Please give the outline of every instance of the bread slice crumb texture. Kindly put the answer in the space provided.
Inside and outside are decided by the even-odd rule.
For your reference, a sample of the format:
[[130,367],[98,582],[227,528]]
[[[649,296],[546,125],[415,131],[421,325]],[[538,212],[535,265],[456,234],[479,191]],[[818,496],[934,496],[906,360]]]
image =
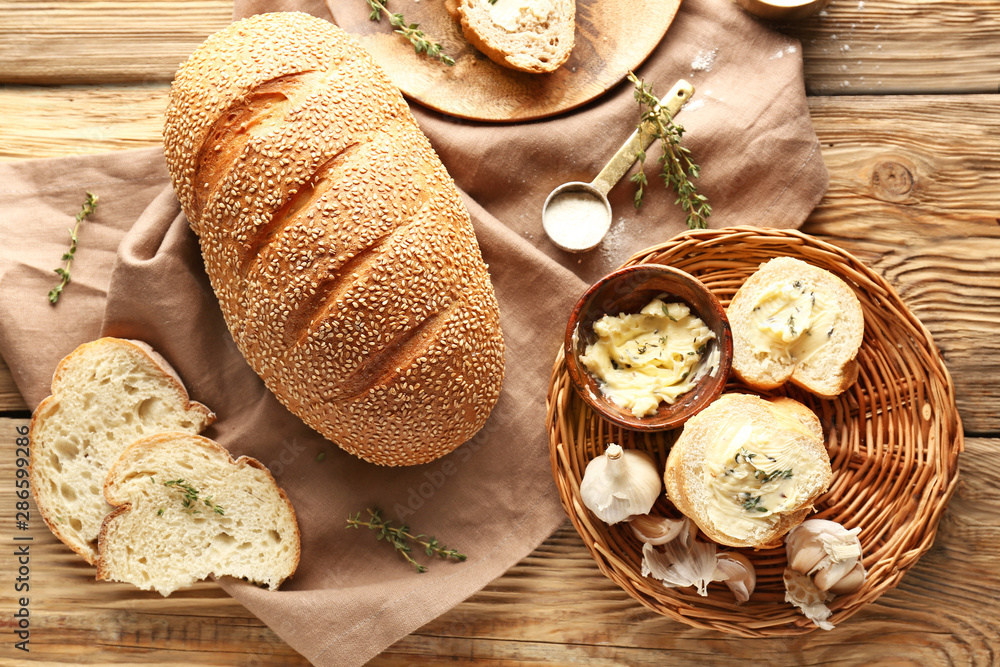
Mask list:
[[41,515],[56,536],[93,565],[97,555],[96,543],[102,520],[112,509],[105,501],[102,489],[108,470],[124,449],[136,439],[164,431],[200,432],[214,420],[214,414],[200,403],[191,402],[182,384],[165,360],[145,345],[123,339],[103,338],[81,346],[60,362],[54,374],[52,394],[37,407],[31,422],[31,477],[32,489]]
[[295,571],[300,555],[300,538],[294,508],[265,467],[247,456],[234,460],[225,449],[207,438],[180,433],[164,433],[134,442],[121,456],[108,475],[103,493],[117,509],[104,520],[99,543],[98,579],[129,582],[144,590],[155,590],[165,596],[211,575],[242,578],[274,590]]

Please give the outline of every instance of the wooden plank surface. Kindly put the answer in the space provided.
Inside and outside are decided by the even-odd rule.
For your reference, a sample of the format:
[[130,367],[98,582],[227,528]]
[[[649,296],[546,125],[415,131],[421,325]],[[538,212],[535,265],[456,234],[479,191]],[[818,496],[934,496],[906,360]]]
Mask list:
[[[960,460],[962,482],[942,521],[935,545],[903,580],[902,584],[835,630],[786,639],[737,640],[718,633],[693,629],[645,610],[600,573],[568,521],[529,556],[477,594],[389,648],[370,664],[379,666],[434,665],[496,661],[508,664],[645,665],[681,664],[724,665],[746,656],[748,642],[757,663],[777,666],[811,664],[869,664],[877,656],[905,655],[907,665],[994,665],[999,660],[995,619],[1000,612],[1000,573],[995,559],[1000,543],[1000,440],[971,438]],[[166,598],[125,585],[93,580],[93,569],[55,540],[38,517],[32,503],[28,530],[17,530],[12,512],[0,512],[0,541],[8,550],[16,537],[31,537],[31,661],[43,664],[133,664],[298,665],[308,663],[210,581]],[[14,507],[15,457],[0,457],[0,507]],[[9,452],[23,420],[0,419],[0,446]],[[10,586],[16,576],[12,558],[0,560],[0,585]],[[12,647],[0,645],[0,664]]]
[[[965,92],[996,93],[1000,88],[997,64],[1000,59],[1000,5],[992,0],[964,0],[960,2],[927,2],[923,0],[837,0],[819,15],[779,28],[802,42],[808,92],[819,95]],[[62,0],[46,2],[35,0],[0,0],[0,83],[146,83],[170,81],[177,65],[208,35],[230,23],[232,0]],[[723,44],[705,48],[726,48]]]
[[[837,629],[792,639],[747,641],[686,627],[645,610],[600,574],[568,522],[527,558],[470,599],[393,645],[373,665],[454,664],[744,664],[749,656],[768,665],[835,664],[1000,665],[999,599],[1000,507],[1000,231],[1000,118],[996,113],[1000,80],[1000,4],[987,0],[928,3],[921,0],[837,0],[822,15],[780,29],[801,39],[810,109],[831,175],[830,189],[804,228],[853,252],[888,278],[935,338],[952,373],[967,434],[966,451],[959,460],[963,479],[942,521],[935,545],[896,588]],[[158,144],[167,86],[175,67],[205,36],[229,23],[231,0],[0,0],[0,85],[0,97],[0,160],[123,149]],[[18,531],[11,511],[0,512],[0,539],[7,548],[19,534],[33,536],[32,664],[128,664],[301,665],[306,661],[211,582],[165,598],[121,585],[93,581],[91,569],[55,540],[36,516],[28,531]],[[15,427],[27,422],[2,416],[25,408],[8,369],[0,360],[0,448],[11,453]],[[15,457],[0,457],[0,503],[14,507]],[[20,664],[11,650],[12,619],[3,607],[0,664]],[[12,587],[13,560],[0,558],[0,588]]]

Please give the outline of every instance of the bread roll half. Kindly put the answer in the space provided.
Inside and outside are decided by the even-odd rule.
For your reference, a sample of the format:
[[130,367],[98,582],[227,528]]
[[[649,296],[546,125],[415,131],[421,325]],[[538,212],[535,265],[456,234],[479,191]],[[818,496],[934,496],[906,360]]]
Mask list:
[[727,311],[734,339],[733,371],[745,382],[758,389],[771,389],[790,381],[819,396],[832,397],[841,393],[857,379],[858,365],[856,358],[864,335],[864,318],[859,299],[847,283],[830,272],[794,258],[779,257],[764,263],[741,287],[734,296]]
[[427,462],[452,450],[481,429],[500,393],[504,351],[498,307],[467,211],[454,184],[396,88],[356,41],[333,24],[301,13],[271,13],[247,18],[210,37],[178,71],[171,90],[163,136],[170,175],[185,213],[200,241],[206,269],[228,326],[241,352],[277,398],[314,429],[351,453],[381,465],[406,465]]
[[667,495],[679,511],[694,521],[706,536],[717,543],[736,547],[771,548],[781,545],[782,536],[805,519],[812,510],[814,502],[827,490],[832,478],[832,468],[818,417],[804,405],[792,399],[782,398],[770,401],[748,394],[725,394],[687,422],[669,454],[664,476]]

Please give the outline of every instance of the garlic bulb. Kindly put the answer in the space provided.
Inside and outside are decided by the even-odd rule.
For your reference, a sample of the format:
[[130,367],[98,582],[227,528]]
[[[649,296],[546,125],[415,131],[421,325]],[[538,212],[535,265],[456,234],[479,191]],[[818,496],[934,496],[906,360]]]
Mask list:
[[832,630],[835,626],[827,620],[833,612],[825,605],[835,596],[827,591],[820,591],[809,577],[790,568],[785,568],[783,578],[786,589],[785,601],[790,603],[799,608],[806,617],[813,621],[816,626],[825,630]]
[[714,576],[715,581],[723,580],[736,598],[738,605],[748,601],[755,588],[756,580],[755,568],[747,557],[737,552],[722,552],[717,554],[717,570]]
[[612,442],[603,454],[589,462],[580,485],[580,493],[583,504],[599,518],[609,524],[615,524],[633,515],[649,513],[660,494],[662,485],[656,465],[648,454],[635,450],[626,450]]
[[632,531],[639,540],[645,543],[658,546],[665,544],[683,535],[686,543],[690,546],[697,528],[686,516],[681,519],[674,519],[646,514],[632,516],[629,520]]
[[829,590],[839,594],[852,592],[859,589],[865,580],[864,566],[861,562],[862,548],[858,535],[860,528],[848,530],[838,523],[820,519],[809,519],[790,531],[786,538],[786,551],[789,568],[811,577],[814,584],[821,591]]

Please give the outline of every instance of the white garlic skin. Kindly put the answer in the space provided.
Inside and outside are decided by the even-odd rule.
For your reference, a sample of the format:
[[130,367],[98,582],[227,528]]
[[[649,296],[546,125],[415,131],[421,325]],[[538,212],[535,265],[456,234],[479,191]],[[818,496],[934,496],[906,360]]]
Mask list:
[[827,603],[835,597],[827,591],[820,591],[809,577],[790,568],[786,568],[783,573],[783,580],[786,588],[785,601],[791,603],[796,607],[819,628],[826,630],[832,630],[835,626],[828,620],[833,612],[827,607]]
[[580,485],[580,494],[583,504],[600,519],[609,524],[616,524],[636,514],[648,514],[661,492],[662,484],[657,466],[648,454],[635,450],[626,450],[612,442],[603,454],[589,462]]
[[719,552],[717,556],[716,572],[715,581],[723,581],[734,595],[738,605],[748,601],[755,589],[756,581],[755,568],[747,557],[737,552]]
[[848,530],[838,523],[821,519],[810,519],[791,530],[786,538],[786,553],[789,567],[797,572],[812,577],[812,581],[819,590],[840,594],[853,592],[859,589],[865,580],[865,571],[861,562],[862,554],[861,544],[857,535],[860,529]]

